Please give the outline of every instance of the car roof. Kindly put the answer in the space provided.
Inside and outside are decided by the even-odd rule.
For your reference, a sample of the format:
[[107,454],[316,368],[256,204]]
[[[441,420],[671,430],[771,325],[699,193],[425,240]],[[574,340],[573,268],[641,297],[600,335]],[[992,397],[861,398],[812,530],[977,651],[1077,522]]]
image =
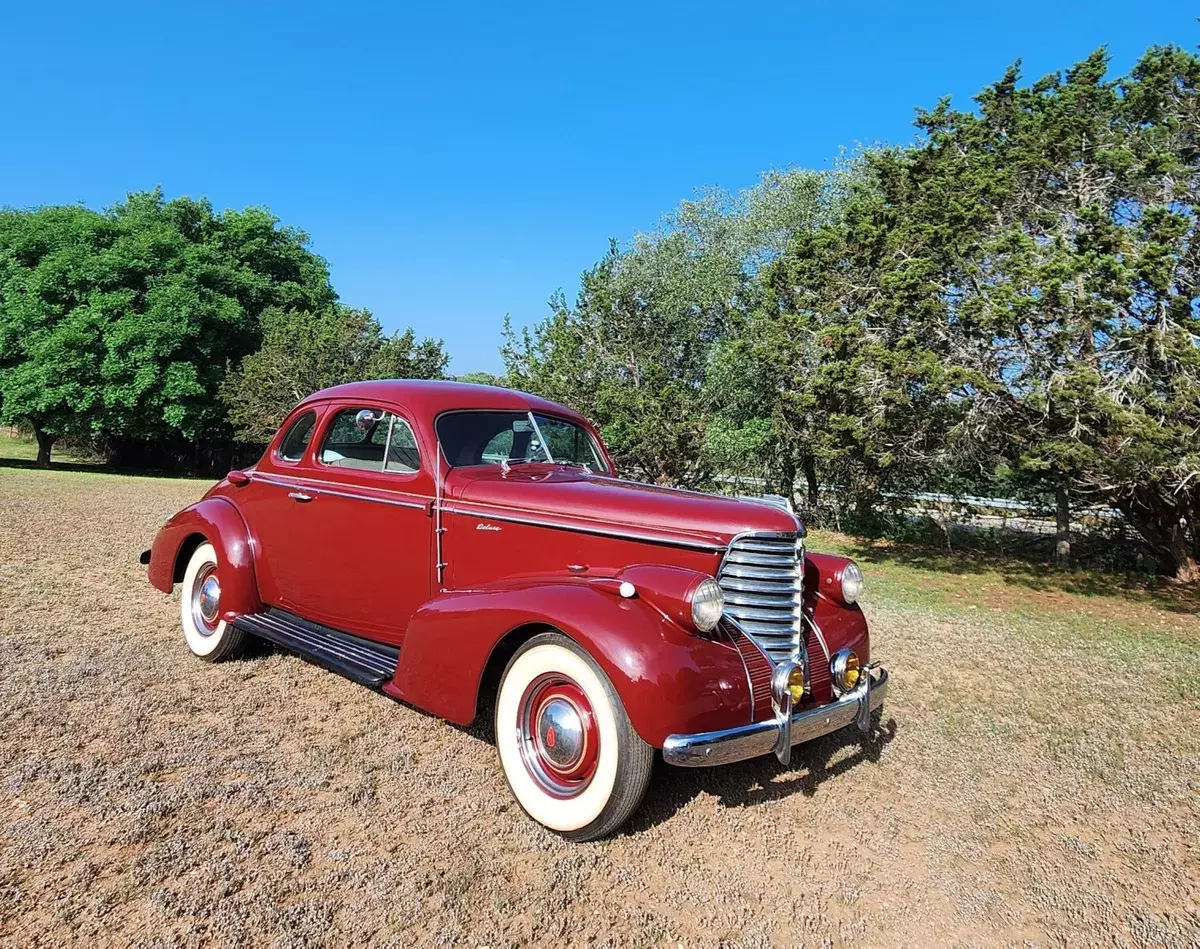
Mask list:
[[342,398],[367,401],[382,400],[394,402],[426,418],[432,418],[446,411],[465,410],[537,411],[577,420],[584,420],[579,413],[552,401],[520,391],[493,386],[445,381],[389,379],[353,382],[327,388],[311,394],[301,404],[327,399]]

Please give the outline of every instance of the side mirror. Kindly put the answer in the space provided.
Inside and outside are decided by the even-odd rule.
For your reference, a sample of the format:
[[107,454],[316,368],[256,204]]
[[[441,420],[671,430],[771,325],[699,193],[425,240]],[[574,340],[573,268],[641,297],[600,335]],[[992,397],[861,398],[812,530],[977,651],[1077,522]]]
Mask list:
[[230,484],[237,486],[243,486],[251,482],[251,478],[244,470],[231,470],[226,477]]

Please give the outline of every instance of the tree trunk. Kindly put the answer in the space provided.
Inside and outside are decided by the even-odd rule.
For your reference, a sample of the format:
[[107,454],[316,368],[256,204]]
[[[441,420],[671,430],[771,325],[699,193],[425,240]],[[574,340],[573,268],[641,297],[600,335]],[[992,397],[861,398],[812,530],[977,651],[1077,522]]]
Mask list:
[[1171,542],[1170,558],[1174,579],[1180,582],[1189,583],[1200,581],[1200,562],[1197,558],[1196,551],[1190,547],[1188,533],[1182,526],[1177,523]]
[[1056,563],[1061,566],[1066,566],[1070,563],[1071,545],[1070,516],[1070,504],[1068,490],[1064,479],[1060,478],[1056,484],[1056,504],[1057,508],[1055,558]]
[[782,496],[788,499],[789,503],[794,503],[795,485],[796,467],[793,459],[789,458],[783,462],[781,468],[778,489],[778,493]]
[[1145,491],[1139,496],[1120,498],[1113,503],[1123,514],[1127,520],[1161,559],[1163,567],[1175,579],[1181,582],[1200,582],[1200,545],[1195,542],[1193,532],[1177,504],[1166,504],[1161,496],[1151,491]]
[[1183,583],[1200,583],[1200,562],[1189,550],[1176,557],[1174,579]]
[[807,505],[810,510],[816,510],[819,503],[819,485],[814,456],[805,454],[802,461],[807,487]]
[[34,432],[38,447],[36,462],[37,467],[42,468],[49,468],[51,461],[51,449],[58,436],[47,433],[39,426],[35,423],[34,428]]

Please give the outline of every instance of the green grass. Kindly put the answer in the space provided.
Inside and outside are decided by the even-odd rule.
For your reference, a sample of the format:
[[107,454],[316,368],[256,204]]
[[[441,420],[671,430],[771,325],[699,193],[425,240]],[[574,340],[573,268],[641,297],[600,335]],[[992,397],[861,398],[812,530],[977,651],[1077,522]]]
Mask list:
[[[18,434],[12,427],[0,427],[0,460],[10,460],[35,462],[38,452],[36,441],[31,437]],[[65,448],[54,447],[51,456],[52,463],[90,464],[99,464],[96,459],[77,456]]]
[[1200,590],[1194,585],[1178,585],[1148,577],[1085,569],[1064,569],[1016,558],[1003,558],[966,551],[949,553],[920,547],[865,540],[819,530],[810,532],[809,549],[852,557],[861,565],[868,580],[868,596],[877,595],[899,604],[938,611],[1024,611],[1032,607],[1041,614],[1050,606],[1057,612],[1073,613],[1089,624],[1106,610],[1116,609],[1120,615],[1110,618],[1124,621],[1150,617],[1181,630],[1197,629],[1196,617],[1200,610]]
[[6,428],[0,428],[0,458],[6,458],[18,460],[36,460],[37,444],[31,439],[23,438],[15,435],[12,429]]
[[131,474],[120,470],[105,470],[98,464],[93,464],[88,467],[72,467],[54,468],[48,471],[24,464],[14,465],[5,465],[6,458],[0,453],[0,479],[8,479],[14,490],[27,491],[32,494],[51,493],[61,490],[87,490],[93,487],[98,490],[105,484],[148,482],[171,482],[208,486],[215,484],[219,479],[212,477],[199,478],[170,475]]
[[808,543],[813,550],[851,556],[859,562],[865,576],[864,606],[869,613],[875,604],[910,616],[916,627],[931,617],[1002,625],[1032,653],[1064,648],[1083,651],[1126,665],[1153,665],[1160,680],[1155,685],[1179,700],[1194,701],[1200,692],[1194,670],[1200,661],[1200,590],[1096,571],[1056,569],[1047,565],[964,553],[947,553],[899,545],[882,544],[814,530]]

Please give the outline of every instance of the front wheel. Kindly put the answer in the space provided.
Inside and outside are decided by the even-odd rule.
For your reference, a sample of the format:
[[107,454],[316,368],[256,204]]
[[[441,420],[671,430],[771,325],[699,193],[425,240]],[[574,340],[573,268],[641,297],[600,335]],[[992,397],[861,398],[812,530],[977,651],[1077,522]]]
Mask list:
[[503,673],[496,704],[495,735],[503,771],[517,801],[533,819],[570,840],[587,841],[607,836],[624,823],[642,800],[650,777],[654,750],[637,735],[609,678],[583,649],[562,634],[550,632],[534,636],[517,651]]
[[209,543],[203,543],[193,552],[186,569],[181,589],[181,623],[185,639],[193,654],[206,661],[217,662],[238,657],[245,651],[248,637],[246,633],[220,619],[221,578],[215,548]]

